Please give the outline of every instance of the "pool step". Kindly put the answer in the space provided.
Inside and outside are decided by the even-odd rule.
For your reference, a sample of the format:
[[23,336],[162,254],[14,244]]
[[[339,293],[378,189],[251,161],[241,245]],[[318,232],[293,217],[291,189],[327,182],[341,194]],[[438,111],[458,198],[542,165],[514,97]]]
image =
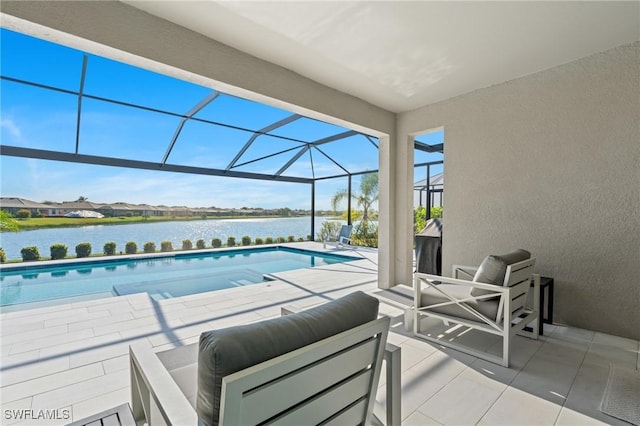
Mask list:
[[122,284],[113,286],[113,291],[118,295],[122,295],[147,292],[156,300],[182,296],[192,294],[254,284],[269,280],[262,273],[249,269],[238,269],[219,273],[214,276],[207,274],[192,275],[186,276],[182,279],[165,279],[149,280],[132,283]]

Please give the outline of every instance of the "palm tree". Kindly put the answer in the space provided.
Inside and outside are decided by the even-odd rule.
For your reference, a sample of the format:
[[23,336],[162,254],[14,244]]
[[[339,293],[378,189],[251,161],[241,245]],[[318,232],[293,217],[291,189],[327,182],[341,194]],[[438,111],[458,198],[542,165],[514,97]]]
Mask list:
[[[372,206],[378,199],[378,172],[364,175],[361,180],[360,185],[360,194],[352,194],[352,197],[362,211],[361,222],[367,222],[370,220],[369,216],[369,212]],[[344,189],[335,193],[331,200],[333,210],[336,211],[339,204],[341,202],[348,197],[348,191]]]

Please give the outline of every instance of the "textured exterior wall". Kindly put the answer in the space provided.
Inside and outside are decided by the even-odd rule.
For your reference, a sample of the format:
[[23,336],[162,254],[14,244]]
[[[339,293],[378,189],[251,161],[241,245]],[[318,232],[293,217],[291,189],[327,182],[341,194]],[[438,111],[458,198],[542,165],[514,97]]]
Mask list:
[[640,41],[542,72],[399,115],[398,136],[440,126],[445,128],[445,173],[446,189],[444,213],[443,271],[450,273],[452,263],[477,264],[487,255],[525,247],[537,257],[536,272],[554,277],[556,302],[553,316],[556,322],[636,339],[640,337]]

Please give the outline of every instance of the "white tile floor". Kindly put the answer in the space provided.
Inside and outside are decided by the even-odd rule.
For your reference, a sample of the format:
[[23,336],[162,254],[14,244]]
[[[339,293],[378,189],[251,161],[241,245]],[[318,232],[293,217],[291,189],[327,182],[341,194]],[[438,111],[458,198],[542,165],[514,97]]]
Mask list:
[[[377,257],[375,251],[360,250],[355,253],[364,259],[354,262],[276,274],[279,279],[272,282],[155,302],[145,294],[85,301],[0,314],[0,378],[1,424],[37,425],[62,424],[83,418],[129,401],[128,346],[133,343],[142,343],[161,350],[196,342],[201,331],[250,322],[280,315],[280,306],[293,305],[299,308],[325,302],[357,290],[372,292],[377,289]],[[627,424],[601,413],[598,409],[611,363],[639,369],[640,342],[594,332],[559,326],[545,326],[545,335],[539,341],[518,337],[514,344],[513,367],[507,369],[473,357],[416,339],[404,330],[401,311],[383,304],[380,311],[394,318],[390,342],[402,346],[402,425],[456,424],[507,425],[546,425]],[[16,419],[14,414],[40,410],[57,410],[58,419]],[[499,346],[489,341],[481,341],[492,351],[499,352]],[[321,244],[303,243],[310,248],[323,249]],[[384,401],[384,389],[381,385],[378,400]],[[478,339],[470,333],[469,340]]]

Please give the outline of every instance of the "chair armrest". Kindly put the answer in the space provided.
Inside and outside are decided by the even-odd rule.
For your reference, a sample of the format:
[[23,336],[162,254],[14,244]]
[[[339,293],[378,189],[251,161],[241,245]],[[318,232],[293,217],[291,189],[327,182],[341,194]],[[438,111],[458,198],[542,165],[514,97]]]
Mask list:
[[481,289],[491,292],[481,296],[473,297],[478,300],[488,299],[497,296],[501,296],[509,292],[511,288],[461,279],[438,276],[440,275],[425,274],[416,272],[414,275],[414,307],[419,308],[423,305],[420,304],[422,285],[424,283],[433,286],[437,289],[437,286],[443,284],[457,285]]
[[414,275],[414,281],[418,284],[425,281],[430,285],[447,284],[459,285],[493,291],[500,294],[508,291],[508,287],[504,287],[492,284],[471,281],[462,279],[452,278],[429,274],[420,273],[416,272]]
[[467,279],[472,280],[475,274],[479,268],[479,266],[473,266],[457,265],[455,263],[452,267],[452,277],[459,279]]
[[154,424],[193,425],[197,424],[198,420],[196,412],[159,358],[149,347],[132,345],[130,349],[132,408],[136,422],[141,423]]

